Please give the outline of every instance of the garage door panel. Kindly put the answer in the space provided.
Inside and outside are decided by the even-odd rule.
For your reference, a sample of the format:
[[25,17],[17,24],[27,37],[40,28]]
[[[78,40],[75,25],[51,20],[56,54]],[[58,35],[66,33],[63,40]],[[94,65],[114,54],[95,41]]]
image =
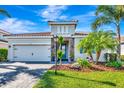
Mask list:
[[14,52],[14,61],[50,61],[51,59],[50,54],[51,56],[50,45],[42,45],[40,46],[15,46],[14,49],[15,47]]

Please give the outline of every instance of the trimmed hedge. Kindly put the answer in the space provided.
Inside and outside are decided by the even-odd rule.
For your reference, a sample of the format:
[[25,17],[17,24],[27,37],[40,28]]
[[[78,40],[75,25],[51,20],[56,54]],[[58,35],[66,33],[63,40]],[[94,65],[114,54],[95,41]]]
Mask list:
[[3,61],[7,61],[8,49],[1,48],[0,51],[0,62]]

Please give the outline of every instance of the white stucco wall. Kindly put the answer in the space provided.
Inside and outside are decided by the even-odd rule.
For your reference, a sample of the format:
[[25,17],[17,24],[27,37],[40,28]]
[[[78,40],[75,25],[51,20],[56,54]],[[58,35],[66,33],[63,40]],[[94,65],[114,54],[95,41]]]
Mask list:
[[60,36],[66,35],[70,35],[75,33],[75,25],[67,25],[59,24],[61,25],[58,24],[56,25],[51,25],[51,31],[53,34],[62,35]]
[[121,44],[121,55],[124,55],[124,44]]
[[[46,44],[51,46],[51,38],[40,38],[34,39],[36,38],[32,38],[28,39],[30,38],[26,39],[20,38],[22,39],[18,38],[14,39],[10,38],[12,39],[7,39],[8,41],[8,45],[11,46],[8,50],[8,60],[13,61],[13,54],[14,56],[13,52],[14,54],[13,50],[14,46],[12,45],[21,44],[33,44],[31,45],[36,44]],[[44,54],[45,56],[45,53]]]
[[[75,56],[75,60],[80,57],[81,58],[85,58],[85,59],[89,56],[85,53],[83,53],[81,54],[80,52],[77,48],[77,46],[81,39],[82,41],[83,37],[76,37],[74,41],[74,45],[75,43],[74,48],[75,46],[74,50]],[[103,62],[104,60],[105,62],[104,55],[107,51],[108,50],[104,50],[103,52],[102,50],[101,57],[100,55],[99,61]],[[96,54],[93,54],[93,59],[96,60]]]
[[0,41],[0,48],[4,48],[8,49],[8,44],[9,43],[5,42]]

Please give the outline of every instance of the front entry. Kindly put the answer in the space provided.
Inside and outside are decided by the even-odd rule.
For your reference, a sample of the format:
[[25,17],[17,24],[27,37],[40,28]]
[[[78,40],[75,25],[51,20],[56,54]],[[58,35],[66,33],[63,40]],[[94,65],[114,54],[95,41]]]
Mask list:
[[67,44],[63,44],[62,47],[63,56],[62,59],[63,61],[67,61],[68,59],[68,48]]

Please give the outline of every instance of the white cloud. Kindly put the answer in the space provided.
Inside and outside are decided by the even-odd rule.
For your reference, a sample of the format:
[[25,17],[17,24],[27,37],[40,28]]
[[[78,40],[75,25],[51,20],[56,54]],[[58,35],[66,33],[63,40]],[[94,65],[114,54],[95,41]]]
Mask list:
[[6,18],[8,19],[0,20],[0,28],[6,31],[13,33],[26,33],[30,32],[34,30],[35,31],[34,29],[36,28],[34,28],[36,24],[30,21],[26,20],[20,20],[16,18]]
[[67,6],[61,5],[52,5],[48,6],[45,8],[39,11],[38,10],[38,15],[39,15],[45,20],[43,21],[54,20],[63,20],[67,18],[67,16],[63,14],[63,11],[67,9]]
[[74,16],[72,16],[73,21],[74,20],[78,20],[79,22],[79,24],[77,26],[77,31],[90,32],[91,30],[91,24],[92,22],[95,18],[95,13],[94,15],[95,11],[90,11],[88,12],[87,13]]
[[95,11],[91,11],[85,14],[78,15],[74,16],[72,16],[72,19],[79,20],[79,22],[84,22],[88,23],[90,21],[95,18],[95,13],[94,15]]

